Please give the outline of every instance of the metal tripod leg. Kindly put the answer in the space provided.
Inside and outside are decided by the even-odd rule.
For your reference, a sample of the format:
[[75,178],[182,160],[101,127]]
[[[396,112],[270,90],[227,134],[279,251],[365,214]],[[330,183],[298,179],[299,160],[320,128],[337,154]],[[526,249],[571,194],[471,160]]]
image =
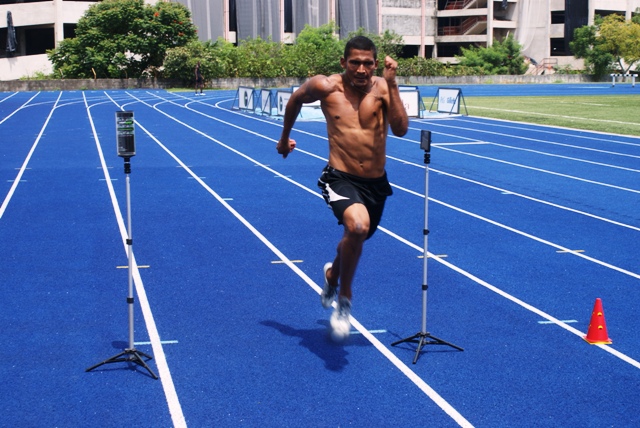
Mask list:
[[395,346],[401,343],[418,343],[418,344],[413,362],[413,364],[416,364],[423,346],[428,345],[446,345],[454,348],[458,350],[463,351],[464,349],[458,346],[451,343],[438,338],[428,333],[419,332],[419,333],[392,343],[391,346]]
[[95,365],[85,370],[87,372],[92,371],[92,370],[105,364],[121,362],[125,362],[132,363],[139,365],[145,368],[154,379],[158,379],[158,377],[151,369],[146,363],[143,357],[148,360],[152,359],[152,357],[142,352],[135,349],[126,349],[126,350]]

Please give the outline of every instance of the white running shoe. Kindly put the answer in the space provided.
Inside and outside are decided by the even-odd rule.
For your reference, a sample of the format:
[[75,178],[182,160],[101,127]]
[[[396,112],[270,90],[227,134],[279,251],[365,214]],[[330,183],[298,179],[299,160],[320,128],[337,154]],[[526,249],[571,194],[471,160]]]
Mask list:
[[321,300],[322,306],[326,309],[331,307],[337,293],[337,287],[334,287],[329,284],[327,278],[327,271],[332,268],[332,264],[333,263],[329,262],[324,265],[323,271],[324,273],[324,286],[321,295]]
[[351,327],[350,323],[351,303],[349,299],[343,296],[339,296],[337,307],[334,311],[330,319],[330,324],[332,329],[331,336],[336,341],[345,341],[349,336]]

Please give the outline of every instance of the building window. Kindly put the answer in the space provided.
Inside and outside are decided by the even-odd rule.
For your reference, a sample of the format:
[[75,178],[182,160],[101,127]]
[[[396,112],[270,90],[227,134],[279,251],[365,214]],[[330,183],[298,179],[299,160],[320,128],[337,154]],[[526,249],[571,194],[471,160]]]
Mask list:
[[236,5],[236,1],[234,0],[229,0],[229,31],[233,32],[237,32],[237,24]]
[[595,10],[595,15],[598,15],[603,18],[609,15],[616,14],[620,15],[624,17],[625,14],[620,12],[621,11],[603,10]]
[[551,24],[564,24],[565,22],[565,12],[563,11],[552,11],[551,14]]
[[563,38],[551,38],[550,41],[550,52],[551,56],[566,56],[567,54],[565,50],[565,39]]
[[284,33],[293,33],[293,11],[292,0],[284,0]]
[[63,25],[63,38],[66,39],[71,38],[75,38],[76,36],[75,32],[77,27],[77,24],[72,24],[66,23],[64,24]]
[[41,2],[48,1],[46,0],[0,0],[0,5],[12,4],[21,3],[30,3]]
[[403,45],[401,51],[399,55],[400,58],[411,58],[415,57],[419,55],[420,46],[416,45]]
[[47,50],[55,48],[54,27],[46,28],[27,28],[24,29],[25,39],[26,55],[32,55],[45,54]]

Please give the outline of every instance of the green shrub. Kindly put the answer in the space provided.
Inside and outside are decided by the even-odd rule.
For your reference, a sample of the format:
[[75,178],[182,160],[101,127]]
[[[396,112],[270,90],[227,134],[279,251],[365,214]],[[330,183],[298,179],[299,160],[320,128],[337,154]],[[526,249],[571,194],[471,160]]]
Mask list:
[[488,47],[478,47],[472,46],[468,48],[461,48],[462,55],[455,57],[460,61],[460,65],[473,70],[473,74],[482,75],[516,75],[523,74],[526,70],[526,65],[524,62],[524,58],[521,53],[521,46],[512,35],[510,35],[502,41],[495,40],[492,46]]
[[400,76],[439,76],[446,75],[447,69],[447,65],[434,59],[428,59],[421,57],[412,57],[414,58],[400,59],[398,61],[398,67],[397,74]]

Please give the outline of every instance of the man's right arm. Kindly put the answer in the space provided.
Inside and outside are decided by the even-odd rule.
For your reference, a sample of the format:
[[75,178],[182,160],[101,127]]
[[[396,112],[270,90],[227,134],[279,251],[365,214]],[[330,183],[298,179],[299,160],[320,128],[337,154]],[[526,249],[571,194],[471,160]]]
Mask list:
[[328,78],[325,76],[315,76],[300,86],[290,97],[285,109],[283,121],[283,127],[280,139],[277,145],[277,151],[285,158],[295,149],[296,141],[289,138],[291,130],[301,109],[303,104],[317,101],[321,96],[323,84],[323,80]]

